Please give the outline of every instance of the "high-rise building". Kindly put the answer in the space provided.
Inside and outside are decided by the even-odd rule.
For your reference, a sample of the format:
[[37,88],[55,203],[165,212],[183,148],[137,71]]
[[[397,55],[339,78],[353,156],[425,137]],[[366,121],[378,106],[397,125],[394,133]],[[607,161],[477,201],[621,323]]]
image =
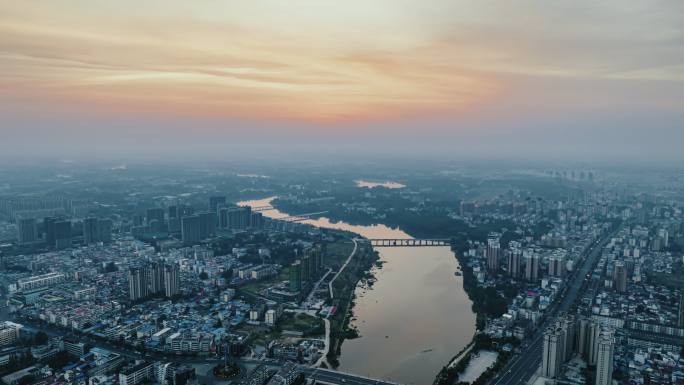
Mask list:
[[576,350],[582,357],[586,361],[588,361],[588,354],[589,334],[589,327],[591,320],[586,317],[580,317],[577,322],[576,343]]
[[251,214],[251,207],[235,207],[237,208],[232,208],[227,212],[228,218],[228,228],[238,230],[242,230],[246,229],[250,226]]
[[181,231],[181,219],[180,210],[181,206],[176,205],[168,206],[168,224],[167,228],[169,232],[177,233]]
[[543,376],[550,378],[555,378],[560,372],[561,365],[572,357],[574,346],[575,348],[575,317],[572,315],[566,315],[561,317],[545,330],[544,334],[543,357],[542,364]]
[[90,244],[95,243],[99,241],[99,236],[98,219],[94,217],[88,217],[83,220],[83,228],[84,244]]
[[144,220],[144,216],[140,214],[134,214],[132,218],[133,226],[143,226],[145,222]]
[[146,236],[144,235],[149,232],[149,227],[145,226],[132,226],[130,230],[133,237],[137,239],[142,239]]
[[568,314],[562,318],[561,322],[564,333],[564,342],[565,350],[563,360],[566,361],[572,358],[573,352],[575,351],[576,333],[576,320],[574,315]]
[[545,378],[555,378],[558,374],[562,365],[565,348],[563,344],[565,336],[564,332],[559,325],[555,324],[546,329],[544,333],[543,340],[542,374]]
[[148,288],[147,273],[146,268],[142,267],[131,267],[128,272],[129,288],[129,297],[131,301],[137,301],[146,298],[148,295]]
[[211,212],[202,212],[198,214],[200,221],[200,239],[206,239],[215,234],[215,230],[216,214]]
[[56,217],[46,217],[43,222],[44,226],[45,236],[45,243],[50,247],[55,247],[55,223],[59,219]]
[[168,231],[168,227],[166,222],[157,220],[158,219],[154,219],[150,221],[148,226],[147,227],[150,231],[155,232],[164,232]]
[[174,218],[178,218],[178,206],[176,205],[172,205],[168,207],[168,217],[169,219]]
[[525,262],[525,280],[530,282],[534,282],[538,281],[539,277],[538,270],[539,272],[539,261],[540,257],[538,253],[531,249],[525,249],[523,253],[523,258]]
[[110,243],[112,240],[112,231],[113,225],[112,220],[108,219],[100,219],[98,222],[98,238],[100,242],[106,243]]
[[611,385],[612,383],[614,344],[613,331],[604,328],[598,338],[598,347],[596,367],[596,376],[595,385]]
[[289,290],[294,293],[299,293],[302,289],[302,263],[298,260],[291,264],[289,271]]
[[520,274],[520,266],[522,255],[522,250],[519,242],[511,241],[509,245],[508,262],[507,267],[509,276],[514,278],[518,278]]
[[71,247],[72,243],[71,226],[71,221],[67,220],[61,220],[54,223],[55,235],[55,247],[58,249],[62,249]]
[[316,261],[317,271],[317,275],[320,275],[324,267],[323,264],[323,256],[326,250],[326,248],[324,244],[319,243],[314,246],[313,256]]
[[177,264],[166,265],[164,272],[164,288],[166,298],[171,298],[179,294],[180,294],[180,270]]
[[146,210],[146,222],[149,227],[153,221],[157,221],[157,223],[164,223],[165,221],[164,217],[165,211],[163,208],[151,208]]
[[177,233],[181,231],[181,220],[178,218],[170,218],[168,222],[168,231],[173,233]]
[[587,342],[587,355],[586,353],[588,365],[596,365],[598,357],[598,345],[599,337],[603,328],[603,326],[598,322],[591,320],[588,327]]
[[684,294],[683,292],[680,296],[679,300],[678,309],[678,327],[680,328],[684,328]]
[[194,208],[191,206],[187,206],[189,205],[181,204],[183,205],[178,205],[178,217],[183,218],[181,217],[193,215],[194,213]]
[[155,295],[162,293],[165,291],[164,281],[165,267],[161,261],[157,261],[148,266],[147,271],[148,278],[148,282],[150,294]]
[[624,262],[620,261],[616,261],[614,267],[613,271],[613,275],[614,287],[617,292],[624,293],[627,288],[627,269]]
[[669,233],[667,229],[659,229],[658,232],[658,237],[661,241],[661,246],[667,248],[669,245]]
[[200,233],[200,217],[197,215],[192,215],[181,218],[181,236],[183,244],[193,244],[198,242],[201,240]]
[[218,208],[217,219],[217,224],[218,228],[225,229],[229,228],[229,224],[228,213],[230,209],[226,207],[220,207]]
[[215,214],[218,212],[218,208],[225,205],[226,203],[226,197],[224,196],[213,196],[209,198],[209,207],[211,212]]
[[322,266],[322,249],[321,244],[316,244],[313,248],[309,249],[307,253],[308,253],[310,259],[311,269],[311,274],[314,279],[319,277]]
[[561,278],[564,276],[566,269],[566,254],[565,250],[561,249],[556,249],[549,257],[548,272],[550,276]]
[[16,219],[17,224],[18,238],[19,244],[27,244],[35,242],[38,240],[38,233],[37,226],[35,218],[22,218],[20,217]]
[[251,213],[250,222],[250,227],[257,229],[259,229],[263,228],[264,224],[264,218],[262,213],[260,212],[253,212]]
[[499,268],[500,248],[500,240],[498,234],[490,234],[488,240],[486,252],[488,270],[493,273],[497,272]]
[[313,274],[311,259],[309,255],[305,255],[300,259],[301,267],[301,278],[303,285],[305,285],[311,281]]

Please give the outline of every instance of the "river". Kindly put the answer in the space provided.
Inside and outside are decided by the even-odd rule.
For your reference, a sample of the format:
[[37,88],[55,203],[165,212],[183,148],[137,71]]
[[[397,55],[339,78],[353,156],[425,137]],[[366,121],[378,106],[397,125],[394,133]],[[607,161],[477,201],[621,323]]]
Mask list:
[[[374,268],[374,274],[377,280],[370,289],[359,285],[356,289],[356,304],[353,309],[354,317],[352,324],[359,330],[360,338],[344,341],[341,351],[339,370],[393,381],[405,384],[430,385],[441,368],[472,339],[475,329],[475,315],[471,309],[471,303],[463,288],[462,277],[454,274],[458,268],[458,262],[449,247],[377,247],[380,258],[384,263],[381,268]],[[353,225],[343,222],[331,222],[328,218],[309,219],[303,222],[320,227],[351,231],[368,238],[412,238],[408,233],[380,224],[368,226]],[[238,204],[256,207],[269,205],[273,198],[241,202]],[[282,218],[290,215],[276,210],[264,211],[265,216],[272,218]]]

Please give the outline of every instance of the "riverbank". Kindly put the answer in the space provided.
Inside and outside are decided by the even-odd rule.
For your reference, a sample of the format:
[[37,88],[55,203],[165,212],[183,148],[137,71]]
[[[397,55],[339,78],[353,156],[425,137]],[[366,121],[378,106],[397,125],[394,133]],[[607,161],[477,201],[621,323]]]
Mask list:
[[[486,226],[470,227],[461,221],[449,218],[443,212],[440,216],[437,212],[431,213],[429,217],[417,214],[394,214],[394,220],[390,220],[389,216],[382,221],[383,225],[398,229],[412,237],[442,237],[451,239],[453,252],[462,270],[463,278],[463,288],[472,302],[472,309],[477,317],[476,329],[483,330],[487,317],[497,318],[507,310],[509,299],[500,296],[495,288],[483,288],[477,285],[477,279],[468,265],[465,255],[468,250],[468,240],[477,240],[484,241],[490,232],[499,232],[507,226],[508,222],[492,222]],[[378,220],[367,216],[363,217],[354,216],[336,209],[335,205],[323,206],[328,203],[300,204],[294,204],[287,200],[276,198],[269,202],[275,207],[286,212],[328,210],[328,218],[345,222],[353,226],[368,226],[375,225]],[[434,228],[436,222],[442,225],[439,231],[435,232]],[[519,290],[511,290],[512,293],[517,294]],[[508,232],[504,237],[511,237]]]
[[[472,304],[463,288],[462,276],[454,274],[460,269],[452,251],[447,247],[381,247],[373,250],[368,243],[359,242],[369,250],[361,255],[373,257],[374,265],[353,257],[345,272],[336,282],[333,299],[339,308],[332,320],[329,360],[332,367],[338,364],[337,369],[407,384],[430,385],[439,371],[453,356],[455,350],[459,350],[470,342],[475,331],[475,314],[470,311]],[[382,222],[365,225],[353,225],[343,221],[334,221],[326,217],[306,219],[302,223],[324,228],[348,231],[367,238],[391,238],[410,239],[413,235],[396,228],[389,227]],[[287,217],[288,213],[280,210],[279,201],[269,198],[249,203],[258,206],[271,205],[276,208],[263,214],[274,217]],[[338,263],[333,270],[338,270],[342,263]]]
[[[448,385],[459,384],[463,382],[473,385],[485,385],[489,380],[508,360],[512,355],[508,352],[497,351],[497,348],[504,343],[517,344],[514,339],[505,339],[499,340],[493,339],[487,335],[478,333],[473,337],[473,341],[453,358],[448,365],[441,370],[436,377],[433,385]],[[481,361],[483,352],[487,352],[490,356],[484,363]]]
[[370,226],[381,223],[388,227],[400,229],[416,238],[451,238],[458,234],[468,234],[469,238],[475,240],[486,241],[487,235],[493,231],[498,231],[502,228],[515,228],[510,221],[494,221],[485,225],[473,228],[461,220],[450,217],[444,209],[437,207],[433,209],[424,209],[420,212],[414,211],[408,208],[402,209],[380,210],[372,214],[360,211],[351,212],[330,201],[319,201],[303,203],[295,203],[289,200],[276,198],[269,203],[274,207],[288,213],[326,212],[317,217],[324,216],[335,221],[343,221],[355,226]]
[[[456,226],[460,232],[446,234],[444,231],[438,234],[451,238],[453,242],[452,257],[457,259],[460,265],[463,276],[462,288],[471,302],[471,307],[476,316],[476,329],[483,330],[488,315],[494,317],[499,315],[506,310],[508,301],[499,295],[495,288],[485,289],[478,287],[476,278],[472,270],[467,264],[467,260],[464,256],[467,249],[467,240],[480,237],[490,231],[499,231],[501,224],[491,224],[487,229]],[[453,371],[449,371],[447,367],[452,360],[443,359],[441,372],[438,367],[433,373],[433,378],[437,384],[452,384],[455,379]],[[278,209],[286,210],[315,211],[311,206],[296,206],[288,205],[288,201],[276,199],[270,203]],[[417,217],[403,217],[403,219],[412,222],[410,228],[416,228],[425,223],[427,219],[422,216]],[[367,217],[364,221],[358,219],[352,223],[362,223],[368,225],[374,224],[369,222]],[[334,215],[330,217],[346,222],[349,218],[345,217],[339,218]],[[421,232],[422,236],[433,236],[426,230]],[[474,336],[469,342],[467,346],[472,346],[475,341]],[[350,297],[349,306],[353,308],[353,298]],[[339,343],[335,353],[339,354]],[[419,235],[410,233],[407,235]]]
[[330,292],[335,294],[328,299],[328,304],[337,307],[336,313],[328,319],[330,323],[330,336],[329,340],[330,344],[326,358],[332,368],[336,368],[340,364],[338,359],[341,352],[341,346],[346,339],[357,338],[359,335],[357,330],[349,326],[350,320],[353,316],[354,298],[354,293],[357,286],[362,281],[372,279],[371,269],[378,263],[379,255],[368,246],[358,244],[352,258],[349,258],[344,267],[339,273],[333,283]]
[[[473,310],[476,314],[476,325],[477,331],[473,338],[470,349],[456,355],[437,375],[433,385],[452,385],[461,381],[460,377],[468,367],[473,356],[484,350],[488,351],[494,348],[495,342],[489,337],[479,332],[485,328],[487,316],[495,316],[506,309],[508,303],[506,299],[498,295],[496,289],[490,288],[483,289],[477,285],[477,279],[465,256],[468,247],[465,241],[454,239],[452,243],[452,249],[462,268],[463,282],[463,287],[473,304]],[[468,382],[472,384],[483,384],[500,368],[508,361],[510,354],[498,354],[491,366],[481,372],[478,378]],[[517,343],[513,339],[501,342]]]

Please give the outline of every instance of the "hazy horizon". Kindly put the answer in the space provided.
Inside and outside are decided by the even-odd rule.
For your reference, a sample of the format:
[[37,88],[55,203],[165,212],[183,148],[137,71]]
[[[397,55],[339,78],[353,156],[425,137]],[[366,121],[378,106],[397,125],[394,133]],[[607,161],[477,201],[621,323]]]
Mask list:
[[327,156],[446,159],[499,159],[666,164],[683,160],[684,127],[684,8],[680,1],[582,1],[540,5],[532,1],[476,3],[441,1],[426,3],[407,1],[350,2],[306,1],[284,3],[269,1],[192,4],[181,2],[112,3],[72,1],[3,2],[0,7],[0,150],[2,158],[42,156],[46,157],[157,158],[178,157],[220,159],[269,152],[266,157],[301,157],[315,159]]

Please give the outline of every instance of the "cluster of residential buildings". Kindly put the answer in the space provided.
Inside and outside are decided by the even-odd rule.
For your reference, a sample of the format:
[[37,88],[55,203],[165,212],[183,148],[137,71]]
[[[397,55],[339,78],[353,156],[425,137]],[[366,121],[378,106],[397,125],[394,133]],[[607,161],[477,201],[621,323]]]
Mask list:
[[[532,202],[528,205],[502,204],[493,200],[487,203],[463,202],[459,214],[476,223],[485,217],[511,220],[518,227],[508,230],[515,234],[504,243],[504,234],[491,233],[485,242],[472,241],[464,257],[479,286],[500,288],[512,285],[521,291],[511,299],[507,310],[501,317],[488,320],[484,332],[495,338],[514,337],[523,340],[544,324],[543,359],[537,375],[543,378],[584,385],[588,379],[596,385],[607,385],[617,378],[629,378],[632,384],[666,384],[682,382],[684,363],[680,355],[684,340],[684,289],[668,283],[668,277],[676,276],[675,268],[682,265],[682,249],[673,248],[673,237],[681,237],[684,232],[681,208],[667,203],[655,204],[637,199],[619,200],[609,194],[597,193],[583,200],[553,203]],[[577,267],[583,263],[586,252],[610,232],[620,222],[621,226],[601,251],[601,255],[589,276],[577,278],[586,280],[586,291],[571,312],[550,320],[545,316],[551,305],[562,298]],[[543,221],[551,225],[535,237],[530,228]],[[575,371],[578,362],[587,370]]]
[[165,385],[188,385],[199,384],[194,367],[180,363],[133,359],[106,349],[94,347],[89,347],[85,344],[58,339],[53,339],[44,347],[49,347],[52,355],[61,354],[66,355],[68,362],[65,366],[48,365],[40,362],[51,357],[38,357],[35,352],[40,349],[32,349],[32,354],[39,362],[19,370],[2,376],[2,382],[8,385],[16,385],[24,383],[30,383],[64,385],[136,385],[144,383],[155,383]]
[[567,315],[562,320],[574,319],[566,329],[554,326],[546,330],[544,336],[544,365],[541,373],[545,377],[578,384],[585,383],[585,378],[573,376],[569,370],[572,354],[555,354],[556,345],[564,338],[589,367],[594,385],[609,385],[614,380],[628,380],[633,384],[676,384],[684,381],[684,360],[681,355],[684,344],[684,289],[670,285],[666,277],[673,277],[672,266],[681,265],[682,250],[670,251],[669,234],[681,234],[681,211],[671,206],[668,211],[674,215],[668,219],[653,210],[650,220],[641,219],[625,214],[627,222],[603,249],[599,260],[588,278],[588,287],[576,310],[576,315]]
[[[0,284],[7,297],[8,310],[22,325],[7,321],[0,326],[0,366],[21,357],[32,357],[31,365],[8,376],[6,383],[12,385],[31,377],[31,383],[106,384],[134,385],[152,382],[171,385],[193,384],[194,375],[181,366],[164,361],[163,357],[238,357],[250,352],[264,352],[270,358],[301,363],[318,361],[325,346],[324,340],[305,338],[306,330],[282,330],[283,340],[278,325],[286,307],[296,307],[313,288],[323,273],[323,248],[311,239],[321,239],[322,234],[294,221],[266,220],[260,212],[226,203],[225,197],[211,196],[208,210],[196,212],[191,206],[179,204],[147,209],[143,215],[134,215],[131,221],[117,219],[118,231],[113,234],[110,220],[87,215],[81,219],[67,219],[72,212],[63,208],[63,201],[34,212],[29,221],[27,211],[5,202],[5,210],[12,210],[16,223],[18,244],[27,254],[0,257]],[[23,348],[22,330],[52,330],[58,335],[74,335],[97,346],[116,346],[130,352],[145,352],[160,359],[151,361],[136,353],[136,359],[101,348],[87,349],[85,342],[78,345],[62,337],[55,337],[45,344]],[[299,378],[299,372],[288,366],[288,370],[269,373],[270,383],[288,385]],[[227,244],[235,245],[219,255],[210,240],[228,239]],[[69,354],[71,365],[61,368],[49,363],[65,352]],[[271,252],[274,248],[295,256],[291,259]],[[265,333],[272,337],[264,341],[252,337]],[[37,214],[51,214],[40,221]]]

